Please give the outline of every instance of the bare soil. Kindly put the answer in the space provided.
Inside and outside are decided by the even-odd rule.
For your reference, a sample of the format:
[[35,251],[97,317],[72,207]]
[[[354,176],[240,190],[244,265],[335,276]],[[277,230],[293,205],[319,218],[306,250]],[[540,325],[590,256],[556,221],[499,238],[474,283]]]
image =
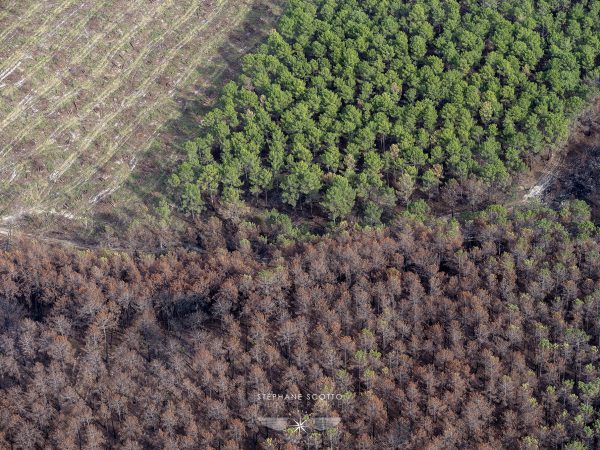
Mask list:
[[[138,166],[147,167],[142,162],[152,147],[163,152],[153,158],[165,169],[177,158],[177,147],[160,145],[164,133],[188,106],[186,98],[202,95],[214,82],[218,71],[205,73],[207,67],[221,68],[238,59],[255,41],[253,37],[242,34],[250,17],[255,21],[258,10],[267,17],[276,15],[265,10],[276,5],[278,1],[258,0],[22,0],[0,3],[0,222],[4,223],[49,211],[59,212],[46,215],[42,224],[51,228],[58,218],[72,216],[93,218],[98,211],[118,208],[139,194],[136,186],[121,188]],[[145,209],[138,205],[125,211],[130,218],[143,218]],[[157,173],[144,173],[139,179],[144,184]]]

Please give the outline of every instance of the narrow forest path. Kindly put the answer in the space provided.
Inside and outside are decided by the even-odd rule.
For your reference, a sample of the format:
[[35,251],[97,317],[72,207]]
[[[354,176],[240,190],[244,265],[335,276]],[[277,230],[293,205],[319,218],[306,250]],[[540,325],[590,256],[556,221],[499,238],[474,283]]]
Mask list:
[[[169,247],[159,248],[158,243],[153,251],[151,248],[139,249],[116,245],[109,245],[101,243],[87,243],[80,240],[72,239],[64,237],[52,237],[21,230],[16,227],[2,225],[0,228],[0,236],[4,237],[3,242],[1,242],[0,249],[4,249],[8,246],[10,247],[14,241],[25,238],[42,242],[49,244],[59,245],[84,251],[89,250],[105,250],[115,252],[123,252],[128,253],[137,252],[147,254],[161,254],[173,248]],[[189,251],[200,252],[204,251],[199,246],[183,243],[178,243],[177,248],[181,248]]]

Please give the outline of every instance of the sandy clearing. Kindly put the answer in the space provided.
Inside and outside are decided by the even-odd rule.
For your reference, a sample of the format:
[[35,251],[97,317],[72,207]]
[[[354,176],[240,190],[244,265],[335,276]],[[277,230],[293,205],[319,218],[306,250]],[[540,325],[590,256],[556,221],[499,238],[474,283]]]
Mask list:
[[24,0],[0,9],[0,217],[18,218],[41,211],[64,211],[76,218],[87,214],[101,201],[117,190],[142,159],[142,155],[168,121],[177,116],[180,107],[174,99],[191,81],[198,84],[196,66],[203,61],[220,59],[219,50],[229,34],[261,0],[116,0],[54,1]]

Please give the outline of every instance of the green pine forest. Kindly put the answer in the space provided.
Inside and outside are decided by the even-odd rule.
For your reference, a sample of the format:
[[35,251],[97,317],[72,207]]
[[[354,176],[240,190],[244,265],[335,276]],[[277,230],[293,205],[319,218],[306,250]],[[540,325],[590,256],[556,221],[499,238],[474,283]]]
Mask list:
[[479,191],[509,192],[516,174],[527,169],[533,157],[546,154],[566,138],[573,118],[585,108],[587,99],[594,93],[600,73],[600,0],[533,0],[417,0],[292,0],[276,28],[261,47],[244,59],[241,76],[224,87],[217,105],[204,117],[196,138],[185,144],[185,158],[169,181],[181,210],[193,216],[216,206],[264,205],[284,212],[309,211],[335,221],[348,218],[367,225],[384,223],[415,202],[440,198],[440,192],[449,197],[456,187],[477,184]]

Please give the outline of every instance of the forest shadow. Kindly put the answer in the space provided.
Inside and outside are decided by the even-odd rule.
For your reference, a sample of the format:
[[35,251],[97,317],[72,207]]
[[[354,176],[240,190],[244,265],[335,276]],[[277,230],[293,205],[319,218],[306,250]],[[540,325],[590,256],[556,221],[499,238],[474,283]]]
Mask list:
[[600,138],[595,146],[580,145],[567,154],[561,168],[555,175],[553,180],[544,196],[544,201],[557,209],[564,201],[576,199],[585,201],[591,207],[592,219],[596,224],[600,224],[600,183],[597,181],[600,176]]
[[[203,116],[213,108],[224,85],[237,77],[241,67],[243,56],[255,50],[264,40],[278,19],[278,13],[281,9],[282,0],[262,0],[251,9],[238,28],[229,33],[227,37],[218,49],[216,56],[196,68],[196,82],[190,86],[178,90],[175,99],[180,106],[179,116],[164,125],[164,131],[161,135],[161,144],[178,150],[175,160],[170,160],[170,167],[165,167],[162,152],[150,151],[148,155],[150,162],[154,162],[153,168],[159,172],[150,178],[157,176],[162,181],[158,189],[163,191],[165,179],[175,170],[183,155],[181,149],[184,143],[198,136],[198,126]],[[140,194],[144,194],[143,184],[131,181],[126,187]],[[145,178],[148,173],[144,171]]]
[[195,81],[183,88],[178,89],[174,97],[179,109],[177,117],[166,123],[153,143],[143,154],[135,170],[128,178],[120,190],[131,197],[117,208],[96,211],[94,218],[97,228],[101,234],[107,226],[119,234],[131,226],[132,220],[138,219],[152,212],[162,194],[168,191],[168,177],[176,170],[184,155],[182,148],[184,143],[198,136],[198,126],[202,118],[214,105],[223,86],[237,77],[241,68],[243,56],[255,50],[274,27],[283,10],[284,0],[261,0],[256,3],[238,26],[229,32],[213,57],[205,61],[195,69]]
[[550,182],[542,197],[543,202],[555,208],[559,208],[564,201],[573,200],[583,200],[590,206],[593,220],[596,224],[600,224],[600,184],[597,180],[600,176],[600,98],[596,98],[592,106],[577,122],[564,152],[561,163],[553,174]]

